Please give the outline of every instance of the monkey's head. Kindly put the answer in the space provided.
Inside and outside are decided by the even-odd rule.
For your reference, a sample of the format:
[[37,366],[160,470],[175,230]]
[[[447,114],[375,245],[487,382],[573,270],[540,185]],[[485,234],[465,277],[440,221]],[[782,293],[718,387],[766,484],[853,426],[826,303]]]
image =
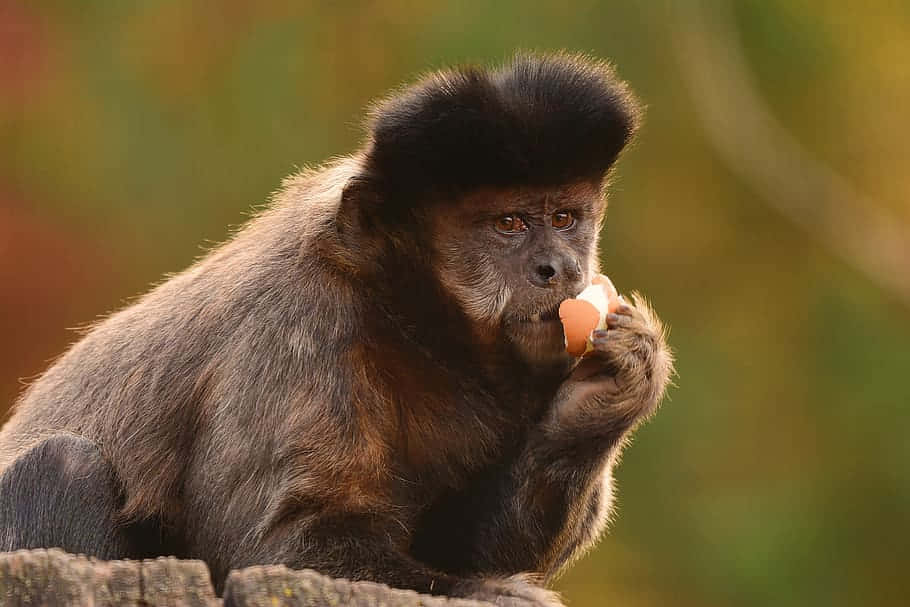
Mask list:
[[434,73],[375,106],[372,116],[370,139],[364,154],[363,172],[350,182],[343,197],[342,213],[348,212],[345,227],[358,226],[383,244],[374,250],[403,249],[427,271],[415,270],[415,275],[431,276],[443,296],[455,301],[474,339],[508,344],[519,357],[532,364],[560,364],[568,361],[557,311],[560,302],[581,292],[597,269],[597,235],[605,211],[604,186],[611,167],[637,127],[638,107],[632,95],[607,64],[580,56],[562,54],[541,56],[524,54],[499,69],[468,68]]

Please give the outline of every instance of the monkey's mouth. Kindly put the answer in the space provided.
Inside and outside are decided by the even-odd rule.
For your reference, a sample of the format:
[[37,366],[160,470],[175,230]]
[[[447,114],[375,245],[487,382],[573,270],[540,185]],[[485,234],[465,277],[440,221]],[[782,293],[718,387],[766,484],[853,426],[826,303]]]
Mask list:
[[559,317],[559,301],[554,304],[547,302],[542,302],[533,313],[515,314],[504,326],[506,339],[514,345],[525,359],[536,364],[548,364],[556,362],[562,364],[567,359],[568,355],[565,350],[565,339],[563,327]]
[[524,316],[519,319],[523,323],[539,323],[550,322],[559,320],[558,310],[560,306],[556,305],[548,309],[536,312],[528,316]]

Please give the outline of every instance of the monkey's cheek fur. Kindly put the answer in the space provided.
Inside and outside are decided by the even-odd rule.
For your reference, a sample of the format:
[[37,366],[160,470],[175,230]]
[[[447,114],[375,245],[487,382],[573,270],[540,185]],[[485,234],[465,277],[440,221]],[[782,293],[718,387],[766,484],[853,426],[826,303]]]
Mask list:
[[559,306],[559,317],[563,327],[566,351],[573,356],[582,357],[594,349],[590,339],[591,334],[594,330],[606,328],[606,315],[615,311],[620,303],[618,293],[610,280],[605,275],[596,275],[591,285],[581,292],[577,298],[564,300]]

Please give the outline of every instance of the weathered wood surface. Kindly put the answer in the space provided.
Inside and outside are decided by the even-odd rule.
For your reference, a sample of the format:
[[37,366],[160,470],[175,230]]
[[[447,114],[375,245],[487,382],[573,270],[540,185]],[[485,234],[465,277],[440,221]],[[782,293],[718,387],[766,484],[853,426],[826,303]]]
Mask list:
[[487,603],[423,595],[414,592],[393,589],[381,584],[334,579],[309,570],[294,571],[282,566],[260,566],[231,572],[227,580],[223,601],[215,596],[207,567],[202,561],[167,558],[139,561],[102,561],[68,554],[56,549],[0,553],[0,607],[38,606],[137,607],[173,606],[178,607],[343,607],[489,607]]
[[0,554],[0,606],[39,606],[144,607],[156,605],[180,607],[208,607],[220,604],[214,593],[206,565],[200,561],[167,558],[139,561],[101,561],[68,554],[55,549],[16,552]]
[[393,589],[385,585],[369,582],[356,582],[328,577],[311,570],[294,571],[282,566],[260,566],[233,571],[229,574],[225,590],[225,607],[295,607],[299,606],[326,607],[346,606],[360,607],[494,607],[488,603],[425,595],[410,591]]

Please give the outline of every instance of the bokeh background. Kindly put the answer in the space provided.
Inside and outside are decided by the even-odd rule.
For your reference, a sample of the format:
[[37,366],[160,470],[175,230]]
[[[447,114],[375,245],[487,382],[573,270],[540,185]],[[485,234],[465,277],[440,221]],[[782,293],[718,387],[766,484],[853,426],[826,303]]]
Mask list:
[[610,58],[648,106],[646,124],[619,166],[602,243],[604,267],[623,290],[643,290],[672,328],[671,341],[678,354],[678,383],[657,417],[639,432],[619,471],[619,508],[610,535],[557,583],[571,606],[910,605],[910,223],[910,4],[901,1],[749,0],[728,3],[555,1],[441,2],[314,2],[165,0],[153,2],[0,0],[0,420],[21,388],[77,337],[73,330],[124,304],[169,272],[179,271],[265,201],[287,173],[357,147],[361,111],[372,98],[426,70],[462,61],[501,61],[517,48],[578,50]]

